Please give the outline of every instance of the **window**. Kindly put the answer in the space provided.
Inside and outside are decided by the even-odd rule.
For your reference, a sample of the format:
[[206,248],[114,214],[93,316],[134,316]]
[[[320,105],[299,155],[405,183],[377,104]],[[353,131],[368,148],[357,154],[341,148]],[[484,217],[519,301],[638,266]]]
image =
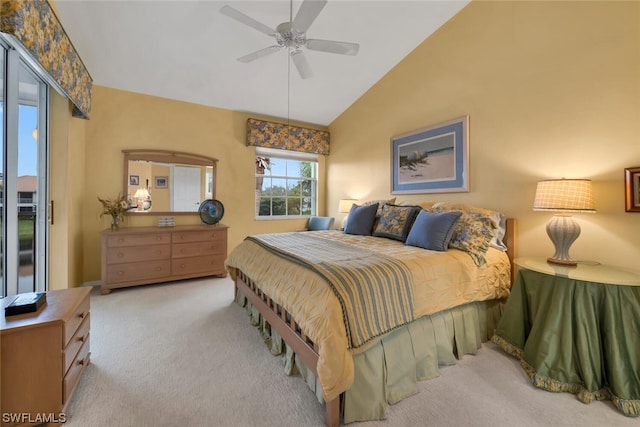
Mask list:
[[282,150],[256,148],[256,217],[260,219],[294,217],[316,215],[317,195],[317,179],[318,159],[316,154],[299,153]]

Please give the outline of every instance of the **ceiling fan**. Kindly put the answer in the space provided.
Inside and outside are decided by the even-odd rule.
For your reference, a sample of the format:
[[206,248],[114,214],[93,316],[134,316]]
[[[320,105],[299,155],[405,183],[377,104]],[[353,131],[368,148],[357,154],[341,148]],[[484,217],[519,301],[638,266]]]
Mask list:
[[275,38],[277,44],[267,47],[238,58],[240,62],[247,63],[276,52],[283,48],[287,48],[301,78],[305,79],[313,76],[311,68],[301,48],[312,50],[353,56],[357,54],[359,49],[359,44],[346,42],[317,39],[308,39],[305,34],[326,4],[328,0],[304,0],[294,19],[292,11],[292,0],[290,8],[290,21],[279,24],[275,30],[262,23],[227,5],[223,6],[220,11],[223,14],[255,29],[267,35]]

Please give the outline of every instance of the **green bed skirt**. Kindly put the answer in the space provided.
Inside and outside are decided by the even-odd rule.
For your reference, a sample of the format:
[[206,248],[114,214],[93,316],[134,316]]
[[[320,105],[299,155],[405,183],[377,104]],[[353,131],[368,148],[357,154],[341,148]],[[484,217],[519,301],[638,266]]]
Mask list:
[[[483,342],[488,341],[493,335],[501,316],[505,300],[493,300],[484,302],[475,302],[420,318],[381,337],[365,351],[354,355],[355,375],[354,384],[345,392],[341,413],[343,424],[358,421],[385,419],[388,406],[419,392],[417,382],[439,377],[439,367],[453,364],[465,354],[475,354]],[[291,349],[260,315],[258,311],[239,290],[236,302],[247,310],[252,324],[258,328],[271,353],[282,357],[285,371],[288,375],[301,375],[322,404],[323,400],[321,388],[313,373],[304,366]]]

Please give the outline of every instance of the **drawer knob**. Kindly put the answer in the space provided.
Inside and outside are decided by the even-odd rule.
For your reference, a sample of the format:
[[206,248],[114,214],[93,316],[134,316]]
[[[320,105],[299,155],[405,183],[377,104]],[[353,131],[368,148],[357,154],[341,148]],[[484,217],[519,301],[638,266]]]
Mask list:
[[124,275],[124,272],[122,271],[118,271],[118,275],[120,276]]
[[123,258],[124,257],[124,253],[120,252],[119,251],[117,255],[119,258]]
[[85,318],[87,313],[83,312],[84,313],[81,313],[77,316],[82,319],[84,319]]
[[123,238],[119,238],[118,241],[120,243],[124,243],[125,241],[125,239]]
[[158,267],[160,266],[156,267],[156,271],[161,271],[162,269],[162,267]]

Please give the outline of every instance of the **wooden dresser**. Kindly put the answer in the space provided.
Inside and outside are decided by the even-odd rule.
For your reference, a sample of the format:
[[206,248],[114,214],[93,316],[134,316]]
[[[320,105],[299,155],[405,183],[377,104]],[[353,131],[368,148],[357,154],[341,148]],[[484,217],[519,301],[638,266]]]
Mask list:
[[209,225],[180,226],[163,228],[155,227],[123,228],[115,230],[106,230],[102,232],[102,260],[101,289],[103,294],[111,293],[110,289],[191,278],[217,275],[223,277],[227,274],[224,265],[227,253],[227,227],[221,224]]
[[91,287],[82,287],[47,292],[47,303],[36,312],[4,317],[4,306],[11,303],[15,297],[10,295],[2,300],[1,345],[1,403],[2,425],[12,426],[33,425],[44,423],[54,425],[66,422],[65,410],[85,368],[90,361],[90,298]]

